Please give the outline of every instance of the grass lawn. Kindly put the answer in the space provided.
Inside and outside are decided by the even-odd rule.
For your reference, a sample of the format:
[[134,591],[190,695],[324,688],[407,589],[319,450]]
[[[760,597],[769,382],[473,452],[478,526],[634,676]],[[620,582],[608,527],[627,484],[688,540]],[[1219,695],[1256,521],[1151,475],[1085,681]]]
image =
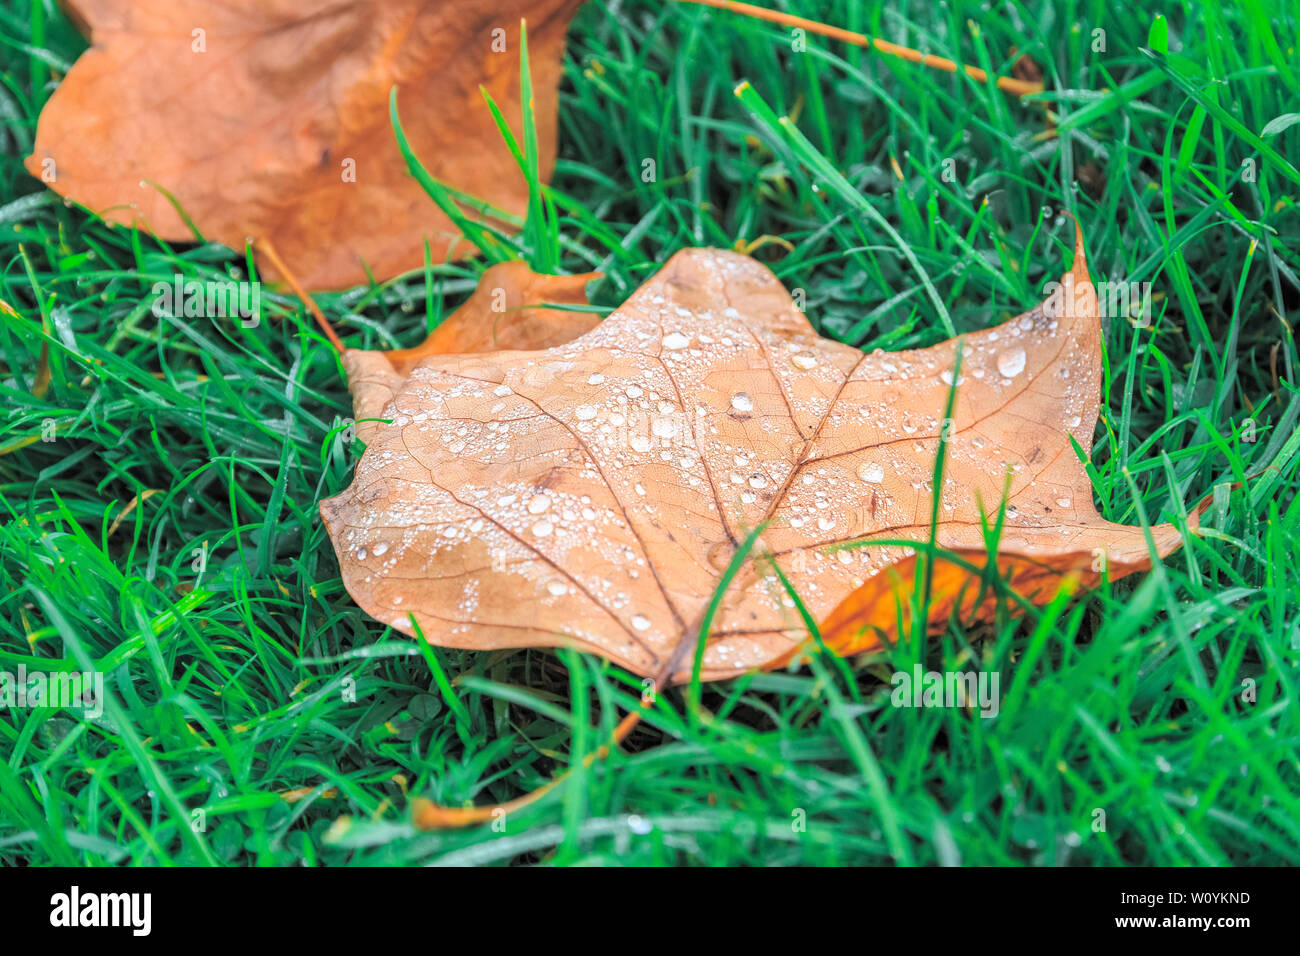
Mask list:
[[[893,651],[706,685],[698,712],[678,690],[663,694],[622,749],[585,764],[641,694],[640,678],[580,653],[422,651],[359,610],[345,591],[316,504],[347,486],[360,449],[339,428],[352,409],[336,355],[293,296],[262,293],[269,320],[250,330],[222,320],[154,317],[148,292],[155,281],[247,275],[248,260],[218,245],[169,247],[71,208],[23,170],[42,104],[85,43],[59,12],[39,0],[0,0],[0,301],[3,425],[0,429],[0,672],[103,670],[107,699],[98,718],[47,707],[0,707],[0,864],[977,864],[1092,865],[1300,863],[1300,532],[1296,320],[1300,313],[1300,123],[1297,8],[1271,0],[1167,6],[1168,54],[1151,15],[1121,2],[864,4],[851,0],[775,0],[771,6],[1008,75],[1021,54],[1040,66],[1049,93],[1023,102],[987,84],[717,10],[661,0],[590,0],[570,28],[555,188],[559,242],[532,228],[510,237],[525,257],[558,256],[562,272],[604,271],[592,300],[611,310],[681,247],[747,248],[806,298],[807,314],[823,334],[868,350],[917,347],[992,325],[1032,306],[1070,263],[1071,210],[1085,231],[1093,277],[1152,284],[1151,323],[1105,322],[1103,406],[1092,460],[1097,508],[1118,523],[1177,521],[1209,494],[1203,533],[1152,571],[1016,620],[905,640]],[[413,345],[471,290],[483,263],[468,262],[317,299],[349,345]],[[929,670],[982,669],[1002,675],[1000,713],[891,706],[889,677],[919,660]],[[411,824],[411,798],[486,805],[520,796],[572,767],[567,783],[492,826],[424,833]],[[807,143],[794,142],[755,100],[792,119]]]

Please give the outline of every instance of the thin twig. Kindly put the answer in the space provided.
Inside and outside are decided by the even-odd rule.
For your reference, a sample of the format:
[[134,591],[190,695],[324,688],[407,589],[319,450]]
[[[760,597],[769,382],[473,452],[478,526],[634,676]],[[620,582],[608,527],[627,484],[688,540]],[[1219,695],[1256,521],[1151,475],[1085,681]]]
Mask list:
[[[734,0],[678,0],[678,2],[699,4],[782,25],[799,28],[858,46],[871,47],[884,54],[929,67],[953,73],[963,70],[976,81],[987,82],[988,74],[981,69],[957,63],[948,59],[923,53],[917,50],[804,18]],[[996,86],[1006,92],[1021,95],[1042,92],[1045,86],[1040,82],[1024,81],[1009,77],[996,77]]]
[[282,278],[303,303],[329,340],[340,354],[345,353],[345,346],[310,295],[301,286],[275,250],[273,245],[267,238],[261,238],[255,241],[255,246],[262,251],[280,273]]
[[[460,808],[440,806],[422,798],[412,800],[414,825],[421,830],[460,828],[488,822],[531,805],[561,784],[571,774],[570,769],[540,787],[506,803]],[[643,703],[641,710],[632,711],[621,720],[611,737],[611,742],[586,755],[582,766],[589,767],[597,760],[604,759],[612,747],[620,744],[639,723],[644,709],[649,703]]]

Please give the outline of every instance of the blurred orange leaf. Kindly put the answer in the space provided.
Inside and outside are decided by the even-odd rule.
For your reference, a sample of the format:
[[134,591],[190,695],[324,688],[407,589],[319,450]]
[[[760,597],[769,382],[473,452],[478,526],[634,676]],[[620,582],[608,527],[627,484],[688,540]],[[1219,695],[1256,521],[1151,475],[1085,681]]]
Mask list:
[[410,144],[434,177],[516,216],[527,211],[527,186],[479,92],[484,86],[515,130],[522,128],[518,47],[521,15],[526,16],[541,173],[548,179],[555,155],[556,105],[566,27],[580,0],[364,0],[348,3],[316,0],[67,0],[67,8],[92,41],[42,111],[28,169],[57,191],[112,221],[141,227],[168,241],[193,240],[187,216],[204,236],[242,251],[250,238],[270,241],[309,289],[341,288],[368,281],[367,270],[381,281],[422,266],[426,239],[436,262],[472,249],[409,175],[389,122],[389,91],[398,88]]

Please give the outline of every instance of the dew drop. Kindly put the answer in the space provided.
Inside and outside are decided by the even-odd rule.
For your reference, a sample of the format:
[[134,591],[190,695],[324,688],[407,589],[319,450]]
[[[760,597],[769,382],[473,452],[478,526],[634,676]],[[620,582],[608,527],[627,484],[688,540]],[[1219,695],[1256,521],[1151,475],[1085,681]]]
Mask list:
[[810,352],[803,351],[794,354],[791,358],[791,362],[798,368],[805,370],[809,370],[816,367],[818,363],[816,357]]
[[602,384],[605,380],[605,376],[601,373],[596,372],[590,375],[588,379],[588,384],[595,385]]
[[1017,376],[1024,370],[1026,363],[1026,354],[1023,348],[1015,347],[1001,352],[997,358],[997,367],[1000,374],[1009,379]]
[[878,484],[883,482],[884,476],[884,472],[883,468],[879,463],[873,462],[865,462],[859,466],[857,473],[859,478],[866,483]]
[[686,348],[690,342],[690,337],[680,332],[674,331],[664,336],[662,343],[665,348],[671,350],[680,350]]
[[597,414],[597,410],[594,406],[588,405],[583,405],[576,408],[574,413],[576,418],[581,421],[589,421],[595,418]]
[[644,615],[638,614],[633,617],[631,622],[634,628],[641,631],[649,629],[651,625],[650,619]]
[[731,401],[732,407],[737,410],[746,412],[752,411],[754,406],[752,399],[748,393],[738,392],[733,395]]
[[540,514],[547,510],[551,504],[550,496],[543,494],[532,496],[527,505],[527,509],[529,513],[535,515]]
[[551,534],[554,529],[552,524],[549,520],[542,519],[533,524],[532,529],[532,533],[538,537],[545,537]]

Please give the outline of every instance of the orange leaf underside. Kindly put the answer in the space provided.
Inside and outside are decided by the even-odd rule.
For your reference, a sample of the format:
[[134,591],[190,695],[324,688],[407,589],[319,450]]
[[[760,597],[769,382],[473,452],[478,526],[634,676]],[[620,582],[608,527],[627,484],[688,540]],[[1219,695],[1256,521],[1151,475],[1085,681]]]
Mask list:
[[52,188],[116,223],[137,224],[165,240],[192,241],[193,233],[163,192],[173,195],[204,236],[241,251],[248,239],[268,239],[309,289],[340,288],[370,281],[365,266],[381,281],[422,266],[426,239],[436,262],[473,251],[407,172],[388,117],[389,91],[396,85],[408,140],[433,176],[516,216],[527,210],[527,186],[478,91],[485,86],[516,131],[522,128],[519,75],[519,18],[526,15],[542,176],[549,178],[555,151],[556,99],[566,27],[580,0],[529,0],[521,5],[492,0],[371,0],[342,4],[326,0],[229,0],[220,4],[189,0],[69,0],[69,13],[89,32],[91,43],[42,111],[28,169],[36,176],[53,169]]
[[[1092,588],[1100,581],[1098,557],[1091,552],[1054,555],[1047,564],[1018,555],[999,554],[992,556],[981,550],[963,550],[954,554],[980,570],[975,572],[943,555],[937,555],[931,565],[929,582],[931,597],[925,629],[931,633],[941,632],[954,617],[967,625],[992,619],[1000,607],[1013,617],[1023,613],[1022,607],[996,591],[980,573],[990,561],[996,563],[997,573],[1006,588],[1039,606],[1053,600],[1063,588],[1070,594],[1078,587]],[[912,628],[912,604],[921,557],[914,555],[870,579],[846,597],[820,625],[821,639],[828,649],[843,656],[879,649],[884,642]],[[1128,572],[1117,569],[1112,578]]]
[[502,349],[539,349],[567,343],[595,326],[600,319],[591,313],[550,306],[586,306],[586,284],[600,277],[599,273],[565,276],[540,275],[532,272],[524,262],[510,261],[487,268],[470,298],[433,330],[422,344],[413,348],[387,351],[345,350],[343,360],[353,398],[357,437],[367,445],[381,424],[370,420],[384,416],[384,409],[415,366],[428,356],[490,352]]
[[502,350],[534,350],[568,342],[593,328],[599,321],[598,316],[582,311],[543,308],[544,303],[559,306],[587,306],[586,285],[601,277],[600,273],[560,276],[535,274],[523,262],[513,261],[493,266],[486,271],[471,298],[447,320],[434,329],[422,344],[411,349],[393,350],[386,353],[398,373],[405,377],[421,359],[430,355],[484,352]]
[[[405,377],[391,372],[389,399],[349,489],[320,505],[349,591],[366,612],[397,629],[446,646],[477,649],[569,645],[598,653],[638,673],[673,682],[687,677],[701,620],[724,570],[749,531],[767,522],[756,550],[721,601],[704,649],[703,677],[715,680],[787,660],[808,635],[769,562],[778,562],[816,621],[826,621],[839,649],[849,652],[896,629],[896,603],[885,571],[912,557],[911,547],[870,543],[882,539],[929,540],[933,495],[930,486],[959,344],[963,350],[939,509],[936,545],[963,554],[986,552],[981,515],[1008,509],[999,550],[1029,599],[1041,604],[1056,593],[1050,579],[1102,554],[1112,577],[1151,566],[1143,529],[1108,523],[1093,509],[1091,484],[1069,441],[1089,452],[1099,410],[1100,329],[1080,235],[1065,287],[1080,290],[1062,309],[1044,304],[997,327],[921,350],[869,354],[818,336],[771,272],[747,256],[707,248],[681,251],[600,325],[575,340],[543,350],[426,356]],[[1166,555],[1182,542],[1177,528],[1160,524],[1149,529],[1157,555]],[[946,619],[954,595],[946,585],[933,603]]]

